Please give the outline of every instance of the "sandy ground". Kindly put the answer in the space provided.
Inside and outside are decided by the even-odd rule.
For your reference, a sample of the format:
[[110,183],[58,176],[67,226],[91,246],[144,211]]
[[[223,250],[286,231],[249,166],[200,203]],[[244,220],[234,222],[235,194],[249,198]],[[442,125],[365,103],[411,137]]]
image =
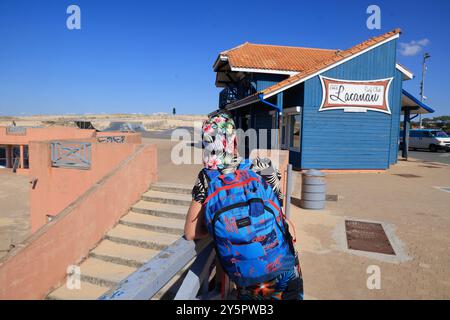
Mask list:
[[0,169],[0,257],[6,254],[11,244],[18,244],[28,236],[29,232],[28,193],[29,186],[28,177],[21,176],[14,174],[9,170],[5,169]]
[[[435,187],[450,186],[450,165],[424,163],[418,159],[407,162],[400,162],[384,173],[365,173],[327,174],[328,194],[338,195],[338,202],[328,202],[325,210],[315,211],[301,209],[292,205],[292,219],[296,225],[301,261],[303,269],[306,297],[312,299],[450,299],[450,193],[442,191]],[[347,249],[344,223],[345,219],[380,222],[396,252],[396,256],[370,253]],[[367,270],[372,265],[380,268],[380,289],[368,289],[367,282],[370,275]],[[301,188],[301,179],[297,177],[294,192],[298,198]],[[406,178],[395,175],[399,173],[417,174],[418,178]]]

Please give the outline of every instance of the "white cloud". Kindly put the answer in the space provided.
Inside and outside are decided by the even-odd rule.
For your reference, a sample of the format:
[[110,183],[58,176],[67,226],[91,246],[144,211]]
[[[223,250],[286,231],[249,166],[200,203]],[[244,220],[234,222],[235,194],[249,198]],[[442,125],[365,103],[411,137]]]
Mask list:
[[413,40],[408,43],[399,43],[400,47],[400,54],[404,56],[413,56],[420,52],[422,48],[426,46],[430,43],[429,39],[425,38],[424,39],[418,40],[417,41]]
[[416,42],[418,43],[418,44],[422,46],[424,46],[428,45],[430,41],[428,40],[430,39],[425,38]]

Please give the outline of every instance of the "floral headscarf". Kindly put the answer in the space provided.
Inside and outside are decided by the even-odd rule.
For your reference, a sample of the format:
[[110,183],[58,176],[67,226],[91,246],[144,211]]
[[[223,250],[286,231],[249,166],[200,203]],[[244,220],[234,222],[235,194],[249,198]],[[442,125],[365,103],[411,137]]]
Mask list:
[[203,163],[206,169],[220,170],[224,173],[234,172],[242,159],[236,156],[237,141],[234,121],[228,113],[220,113],[211,117],[203,123],[202,130],[202,141],[204,149],[203,158]]

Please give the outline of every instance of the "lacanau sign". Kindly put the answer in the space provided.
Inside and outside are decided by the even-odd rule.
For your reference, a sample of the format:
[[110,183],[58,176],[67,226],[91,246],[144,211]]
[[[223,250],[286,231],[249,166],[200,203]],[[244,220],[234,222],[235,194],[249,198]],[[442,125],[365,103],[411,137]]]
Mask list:
[[323,94],[322,101],[319,111],[342,109],[346,112],[365,112],[368,110],[376,111],[390,114],[388,94],[392,78],[364,81],[357,81],[336,79],[320,76]]

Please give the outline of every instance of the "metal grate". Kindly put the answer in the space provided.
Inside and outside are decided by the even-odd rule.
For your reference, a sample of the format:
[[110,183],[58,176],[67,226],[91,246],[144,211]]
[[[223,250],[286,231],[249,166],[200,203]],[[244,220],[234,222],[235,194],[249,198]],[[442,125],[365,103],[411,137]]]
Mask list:
[[66,141],[51,141],[51,161],[52,167],[60,167],[82,169],[90,169],[91,165],[91,143],[84,142]]
[[418,178],[422,176],[411,174],[393,174],[395,175],[406,178]]
[[326,196],[326,201],[332,201],[337,202],[338,200],[338,195],[334,195],[328,194]]
[[379,223],[373,223],[350,220],[346,220],[345,223],[347,242],[349,249],[364,251],[387,254],[391,255],[395,255],[395,252],[390,243],[387,237],[381,224]]

